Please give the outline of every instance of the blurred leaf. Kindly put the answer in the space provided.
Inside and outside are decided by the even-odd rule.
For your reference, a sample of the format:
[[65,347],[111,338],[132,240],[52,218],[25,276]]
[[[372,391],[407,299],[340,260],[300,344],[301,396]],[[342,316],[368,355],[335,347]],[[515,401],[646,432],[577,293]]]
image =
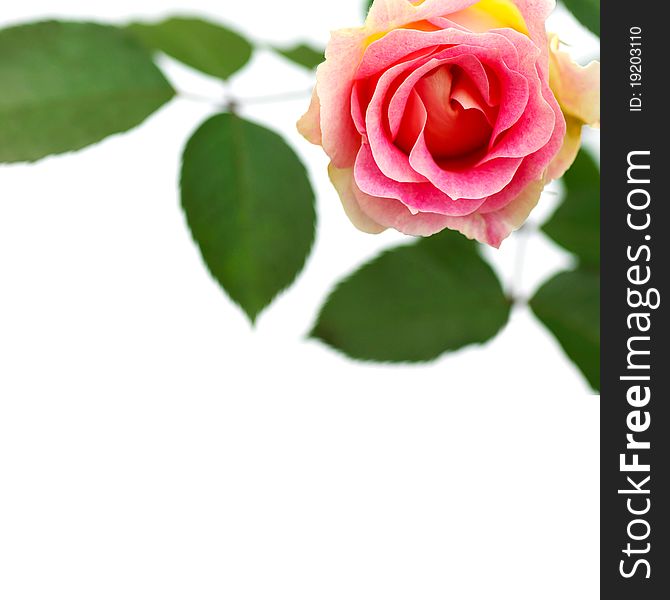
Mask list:
[[530,302],[531,307],[536,316],[543,322],[556,337],[568,356],[581,370],[595,391],[600,389],[600,279],[598,270],[578,269],[574,271],[560,273],[544,285]]
[[374,1],[375,0],[364,0],[364,16],[367,16],[368,13]]
[[548,223],[543,226],[543,230],[556,242],[579,257],[581,264],[598,267],[600,263],[600,172],[594,160],[586,151],[581,150],[573,165],[564,176],[566,191],[564,200]]
[[174,17],[155,24],[134,23],[127,27],[149,48],[158,50],[187,65],[202,72],[225,80],[244,67],[251,58],[252,46],[245,38],[221,25],[195,18]]
[[281,290],[290,285],[303,267],[312,245],[315,225],[314,195],[304,167],[293,151],[278,134],[231,114],[220,114],[206,121],[190,139],[184,153],[181,180],[182,204],[193,236],[212,275],[253,321]]
[[584,26],[600,37],[600,0],[563,0],[563,2],[572,13]]
[[311,70],[314,69],[325,60],[324,54],[324,50],[318,50],[303,43],[289,48],[285,48],[273,47],[275,51],[289,60],[299,65]]
[[354,358],[379,361],[416,362],[433,359],[445,352],[456,350],[470,344],[485,342],[495,336],[508,320],[510,306],[493,271],[479,255],[474,243],[453,232],[445,232],[409,245],[398,247],[385,252],[340,283],[325,304],[311,335]]
[[50,21],[16,26],[0,31],[0,162],[34,161],[48,155],[77,150],[99,141],[112,134],[125,131],[137,125],[174,96],[174,91],[152,61],[145,49],[126,33],[114,27],[88,23],[74,23]]

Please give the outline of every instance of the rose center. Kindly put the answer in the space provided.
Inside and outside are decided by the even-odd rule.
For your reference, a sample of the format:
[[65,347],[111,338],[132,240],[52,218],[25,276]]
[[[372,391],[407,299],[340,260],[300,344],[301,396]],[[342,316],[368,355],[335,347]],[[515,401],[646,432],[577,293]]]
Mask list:
[[433,70],[420,80],[409,100],[395,144],[409,154],[419,136],[423,133],[428,148],[436,163],[464,157],[486,148],[492,134],[495,117],[494,110],[485,103],[476,87],[458,66],[446,65]]

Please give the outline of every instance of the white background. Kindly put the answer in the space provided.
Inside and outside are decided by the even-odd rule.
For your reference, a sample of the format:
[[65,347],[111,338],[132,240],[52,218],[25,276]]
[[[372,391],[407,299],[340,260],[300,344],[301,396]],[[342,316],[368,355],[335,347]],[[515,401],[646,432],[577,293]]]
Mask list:
[[[242,110],[249,118],[278,127],[307,163],[318,195],[319,229],[314,252],[297,283],[262,315],[255,331],[209,277],[184,223],[176,189],[181,150],[187,137],[215,109],[208,103],[178,98],[137,129],[74,155],[50,158],[35,165],[0,166],[0,597],[4,600],[338,599],[579,600],[598,597],[598,400],[552,338],[525,308],[516,310],[508,327],[485,347],[472,347],[427,366],[385,366],[354,363],[306,337],[320,304],[336,281],[382,249],[404,240],[399,234],[365,235],[350,226],[325,175],[326,157],[296,135],[294,125],[308,98],[277,104],[252,104]],[[226,21],[258,41],[289,42],[302,38],[324,45],[330,29],[358,24],[361,12],[359,0],[209,1],[116,0],[105,4],[72,0],[4,3],[0,25],[53,16],[120,22],[178,12],[196,13]],[[241,97],[309,89],[313,76],[261,50],[248,69],[233,79],[230,92]],[[528,240],[522,284],[525,295],[571,259],[539,233]],[[165,59],[162,64],[178,89],[219,99],[223,86]],[[552,25],[583,59],[597,55],[597,42],[563,14]],[[488,253],[509,288],[517,261],[517,237]],[[534,223],[546,218],[557,203],[557,185],[533,216]]]

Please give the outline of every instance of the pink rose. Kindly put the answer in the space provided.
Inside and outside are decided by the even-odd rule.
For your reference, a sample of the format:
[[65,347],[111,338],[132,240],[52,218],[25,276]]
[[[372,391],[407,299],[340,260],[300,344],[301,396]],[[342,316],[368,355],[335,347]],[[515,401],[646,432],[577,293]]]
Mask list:
[[431,235],[447,227],[496,247],[515,229],[521,226],[539,199],[543,186],[551,179],[560,177],[573,161],[580,144],[581,127],[585,123],[596,124],[599,119],[599,67],[596,62],[583,70],[558,49],[557,39],[546,36],[545,21],[554,6],[553,0],[388,0],[375,0],[364,27],[334,32],[317,75],[317,83],[309,110],[299,123],[299,130],[310,142],[321,145],[332,161],[328,170],[350,220],[363,231],[378,232],[390,227],[411,235]]

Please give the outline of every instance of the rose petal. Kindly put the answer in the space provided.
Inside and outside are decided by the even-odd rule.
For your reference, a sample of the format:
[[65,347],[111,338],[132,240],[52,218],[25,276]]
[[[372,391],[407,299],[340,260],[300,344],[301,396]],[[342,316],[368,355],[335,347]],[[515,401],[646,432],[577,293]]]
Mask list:
[[550,36],[551,58],[550,83],[562,109],[567,114],[577,118],[586,124],[596,127],[600,125],[600,63],[594,60],[584,68],[573,61],[569,54],[559,50],[559,41],[557,35]]
[[373,197],[358,189],[354,180],[350,188],[359,208],[367,217],[380,226],[392,228],[408,235],[421,236],[430,236],[447,228],[458,231],[470,238],[498,248],[503,240],[522,225],[539,200],[544,185],[542,181],[533,182],[521,191],[513,201],[498,211],[486,214],[474,213],[470,215],[456,217],[427,212],[412,214],[406,206],[394,199]]
[[355,74],[363,54],[367,33],[362,29],[334,31],[326,51],[326,61],[317,68],[317,91],[320,102],[320,120],[322,136],[322,144],[325,151],[337,167],[344,168],[353,165],[360,143],[360,135],[357,131],[350,112],[351,91]]
[[515,5],[517,6],[527,26],[529,36],[536,46],[540,49],[541,55],[541,59],[538,63],[538,68],[543,79],[547,79],[549,71],[549,49],[545,27],[545,23],[548,17],[555,8],[556,4],[555,0],[513,0]]
[[519,57],[516,46],[502,30],[481,34],[473,33],[456,29],[449,29],[437,31],[425,31],[410,29],[396,29],[388,33],[368,46],[356,72],[356,79],[363,79],[384,71],[408,56],[423,49],[442,46],[447,50],[449,46],[461,45],[482,48],[487,48],[503,60],[508,68],[514,70],[518,69]]
[[480,208],[480,212],[485,213],[499,210],[508,204],[522,192],[531,182],[539,180],[546,182],[547,167],[560,151],[565,137],[566,123],[556,99],[546,83],[542,87],[542,93],[545,100],[552,108],[556,116],[555,128],[551,138],[545,146],[536,152],[525,158],[511,183],[499,193],[489,197],[484,205]]
[[511,233],[521,227],[537,204],[541,196],[544,185],[544,180],[530,182],[511,202],[497,211],[486,213],[478,213],[462,220],[461,224],[447,225],[451,228],[457,229],[468,237],[498,248],[501,244]]
[[[499,157],[517,157],[526,156],[543,147],[550,139],[553,133],[556,116],[552,107],[544,98],[542,91],[542,84],[537,72],[538,50],[527,38],[509,30],[502,30],[500,34],[508,37],[515,42],[520,51],[519,71],[525,75],[529,86],[527,101],[520,116],[503,136],[493,138],[491,152],[487,155],[487,159]],[[501,99],[501,120],[505,117],[505,113],[509,110],[514,110],[514,117],[519,113],[514,106],[514,99],[509,97]]]
[[[462,76],[458,78],[451,90],[451,99],[459,103],[461,107],[467,110],[476,110],[481,111],[492,129],[495,124],[498,114],[498,107],[492,107],[481,94],[481,89],[474,83],[470,72],[466,72]],[[475,61],[481,66],[479,60]],[[482,66],[482,72],[485,72]]]
[[[538,203],[544,185],[542,181],[531,183],[519,193],[517,197],[505,207],[495,212],[484,214],[478,212],[473,214],[461,217],[445,217],[439,220],[432,219],[428,222],[432,225],[440,224],[444,227],[458,231],[470,239],[498,248],[505,239],[514,231],[521,227],[532,210]],[[414,224],[410,218],[400,223],[407,229],[401,231],[409,233]],[[412,235],[426,235],[426,233],[419,232]],[[429,231],[428,227],[421,228],[424,232]],[[364,210],[369,210],[369,206],[364,205]]]
[[485,202],[485,198],[477,199],[466,199],[455,201],[430,183],[408,183],[398,182],[388,178],[379,169],[368,145],[363,145],[358,155],[354,169],[354,174],[357,185],[364,192],[374,197],[393,198],[401,201],[412,212],[427,211],[447,215],[460,216],[474,212]]
[[307,112],[297,123],[298,131],[311,143],[317,145],[322,145],[322,136],[320,122],[320,101],[315,87],[313,91],[309,108]]
[[408,157],[418,138],[424,126],[426,119],[426,110],[417,92],[413,89],[406,105],[400,126],[393,143],[404,152]]
[[411,166],[407,155],[391,141],[384,120],[384,107],[389,90],[399,75],[407,70],[411,70],[423,61],[425,57],[419,57],[407,62],[403,62],[387,70],[380,78],[371,101],[366,112],[366,130],[371,150],[379,168],[384,175],[399,182],[425,182],[426,178],[416,172]]
[[502,190],[513,178],[519,166],[523,163],[523,158],[497,158],[465,169],[461,171],[444,168],[436,163],[427,145],[424,128],[410,154],[410,163],[415,170],[425,176],[433,185],[453,199],[459,201],[466,198],[485,198]]
[[331,163],[328,169],[329,176],[332,183],[339,195],[346,214],[353,224],[361,231],[375,234],[384,231],[387,227],[379,224],[362,210],[357,199],[357,194],[362,194],[356,185],[353,176],[353,168],[343,169],[339,169]]
[[573,163],[576,158],[581,146],[582,122],[574,117],[568,115],[566,118],[566,133],[562,147],[558,154],[553,160],[549,166],[547,173],[548,179],[557,179],[563,176]]
[[388,228],[392,228],[404,234],[416,236],[429,236],[441,231],[447,227],[449,222],[453,217],[427,212],[422,212],[414,214],[402,203],[396,199],[386,198],[376,198],[368,195],[358,189],[356,197],[361,209],[373,219]]
[[514,3],[510,0],[482,0],[464,10],[449,15],[448,19],[459,24],[474,32],[485,32],[496,28],[509,27],[527,35],[528,30],[522,14]]
[[433,17],[442,16],[462,10],[475,3],[478,0],[425,0],[413,3],[408,0],[375,0],[368,14],[365,26],[374,31],[385,31],[417,21],[428,20]]

